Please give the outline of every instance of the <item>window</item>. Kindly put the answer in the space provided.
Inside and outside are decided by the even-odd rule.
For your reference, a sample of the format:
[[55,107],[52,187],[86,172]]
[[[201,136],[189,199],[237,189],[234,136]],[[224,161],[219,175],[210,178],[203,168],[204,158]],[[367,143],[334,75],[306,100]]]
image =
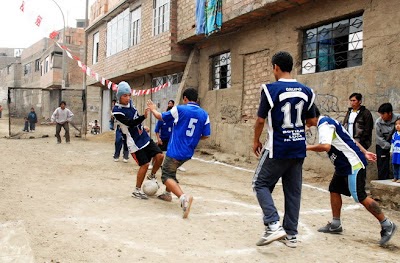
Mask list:
[[308,29],[304,31],[302,62],[302,74],[306,74],[326,71],[343,68],[358,66],[362,64],[363,36],[363,15],[354,17],[319,26],[319,27]]
[[212,88],[213,90],[230,88],[231,86],[231,56],[230,52],[228,52],[212,57]]
[[66,36],[65,39],[65,44],[72,44],[72,37],[70,36]]
[[40,59],[36,59],[35,62],[35,72],[39,71],[40,69]]
[[153,34],[154,36],[167,31],[169,30],[170,8],[170,0],[154,0],[153,19],[154,19],[153,24]]
[[44,74],[48,72],[49,72],[50,60],[49,56],[48,55],[45,59]]
[[116,17],[111,20],[111,21],[107,23],[107,56],[110,56],[128,48],[129,46],[129,41],[130,19],[130,14],[129,9],[126,9]]
[[93,35],[93,44],[92,59],[92,63],[93,65],[97,63],[98,61],[99,45],[99,32],[98,32]]
[[25,64],[24,67],[24,75],[30,74],[31,72],[31,64],[29,63],[27,64]]
[[21,57],[23,50],[24,49],[14,49],[14,57]]
[[141,7],[138,7],[138,8],[131,12],[131,37],[130,44],[131,46],[136,45],[140,42],[140,38],[141,20]]
[[166,83],[170,83],[171,85],[178,84],[181,82],[183,76],[183,72],[179,72],[181,73],[170,74],[172,75],[167,75],[159,77],[156,77],[152,79],[152,87],[157,87],[162,85]]

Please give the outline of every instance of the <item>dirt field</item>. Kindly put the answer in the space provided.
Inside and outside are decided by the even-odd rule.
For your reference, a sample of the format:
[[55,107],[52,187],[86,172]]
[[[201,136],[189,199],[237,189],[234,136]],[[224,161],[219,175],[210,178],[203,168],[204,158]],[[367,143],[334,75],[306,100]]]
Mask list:
[[[318,233],[317,229],[327,223],[331,218],[328,193],[325,189],[330,175],[321,183],[322,176],[305,170],[299,233],[300,244],[294,250],[277,241],[261,248],[255,245],[263,231],[261,212],[251,188],[251,180],[256,163],[246,163],[235,157],[203,149],[197,153],[196,158],[183,165],[188,170],[178,174],[183,190],[195,197],[188,220],[181,219],[182,213],[177,197],[170,203],[153,198],[142,200],[132,198],[131,193],[134,188],[137,166],[130,158],[129,163],[113,162],[113,133],[88,136],[86,140],[72,137],[71,144],[57,144],[54,135],[55,126],[38,126],[36,132],[23,135],[26,139],[6,139],[9,120],[2,118],[0,125],[0,262],[213,262],[399,262],[400,249],[400,232],[384,247],[378,246],[380,228],[378,222],[365,210],[349,198],[344,198],[343,224],[344,232],[341,236]],[[275,190],[274,195],[279,212],[283,212],[283,195],[280,185]],[[383,211],[400,226],[400,213],[389,210]]]

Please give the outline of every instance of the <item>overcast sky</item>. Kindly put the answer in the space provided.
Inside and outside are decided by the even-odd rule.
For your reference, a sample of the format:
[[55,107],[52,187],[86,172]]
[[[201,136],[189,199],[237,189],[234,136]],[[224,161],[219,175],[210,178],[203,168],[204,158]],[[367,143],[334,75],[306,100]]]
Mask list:
[[[0,0],[0,47],[19,48],[25,48],[33,44],[44,37],[48,37],[51,32],[55,30],[59,30],[63,28],[63,21],[61,12],[54,1],[58,3],[64,14],[66,26],[76,27],[76,19],[85,19],[86,0],[4,0]],[[36,18],[39,14],[43,18],[39,27],[35,25]],[[25,11],[23,12],[19,9],[24,1]],[[89,11],[90,5],[95,0],[89,0]]]

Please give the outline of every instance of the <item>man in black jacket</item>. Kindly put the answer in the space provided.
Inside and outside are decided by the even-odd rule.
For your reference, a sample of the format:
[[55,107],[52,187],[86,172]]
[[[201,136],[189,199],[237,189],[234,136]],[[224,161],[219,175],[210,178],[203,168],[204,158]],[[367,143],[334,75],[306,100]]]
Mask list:
[[343,122],[343,125],[352,137],[352,138],[358,142],[366,149],[370,148],[372,141],[372,132],[374,124],[372,114],[365,106],[361,105],[362,101],[362,95],[359,93],[352,93],[349,97],[351,107],[348,110]]

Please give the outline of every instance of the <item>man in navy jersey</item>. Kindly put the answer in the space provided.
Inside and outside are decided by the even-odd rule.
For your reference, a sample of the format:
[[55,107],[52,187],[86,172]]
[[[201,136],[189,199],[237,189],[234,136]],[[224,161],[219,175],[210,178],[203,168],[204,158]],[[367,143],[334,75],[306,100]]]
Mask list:
[[150,179],[156,179],[155,175],[162,163],[164,157],[160,149],[150,137],[141,123],[147,118],[148,111],[146,110],[144,115],[140,116],[131,99],[131,88],[127,82],[122,81],[118,85],[117,94],[116,94],[118,101],[113,108],[112,113],[116,120],[122,132],[126,137],[126,141],[129,151],[134,159],[140,167],[137,173],[136,187],[132,194],[135,197],[141,199],[148,199],[147,195],[141,190],[141,187],[148,169],[149,163],[152,158],[154,159],[154,165],[151,172]]
[[201,139],[207,139],[210,135],[210,123],[208,113],[197,104],[198,96],[197,90],[193,88],[188,88],[182,94],[184,105],[179,105],[174,107],[169,111],[161,113],[156,110],[156,105],[149,99],[147,103],[148,107],[156,118],[165,122],[173,120],[174,126],[172,130],[172,134],[169,141],[165,159],[162,168],[162,182],[166,187],[165,198],[160,198],[167,201],[172,201],[171,192],[175,194],[180,200],[181,206],[183,210],[183,219],[188,217],[193,199],[190,195],[184,194],[176,177],[176,170],[185,162],[192,158],[195,149]]
[[332,118],[325,116],[320,116],[320,112],[316,108],[316,117],[305,120],[308,127],[314,126],[318,126],[319,144],[315,145],[307,145],[307,150],[322,152],[326,151],[331,161],[335,167],[335,171],[329,186],[330,198],[333,220],[325,226],[319,229],[318,232],[337,234],[343,231],[340,218],[341,213],[342,201],[341,194],[348,196],[352,196],[355,201],[362,204],[375,218],[379,220],[381,227],[381,239],[378,244],[383,245],[389,241],[395,232],[397,228],[395,224],[385,217],[378,204],[375,200],[367,196],[365,188],[367,159],[372,161],[376,161],[376,154],[367,151],[361,144],[354,140],[341,124]]
[[[263,212],[263,222],[265,226],[264,236],[255,244],[259,246],[266,245],[277,240],[282,240],[289,247],[297,247],[297,230],[300,206],[302,181],[302,165],[306,155],[305,130],[304,122],[306,117],[314,117],[313,103],[315,95],[311,89],[291,78],[291,73],[293,66],[292,56],[287,52],[280,51],[272,57],[273,72],[276,82],[262,85],[261,96],[257,119],[255,125],[253,148],[255,155],[260,158],[253,180],[253,188]],[[285,201],[283,225],[280,225],[280,219],[272,197],[272,191],[281,177]],[[268,137],[264,150],[260,138],[267,118],[267,125]]]

